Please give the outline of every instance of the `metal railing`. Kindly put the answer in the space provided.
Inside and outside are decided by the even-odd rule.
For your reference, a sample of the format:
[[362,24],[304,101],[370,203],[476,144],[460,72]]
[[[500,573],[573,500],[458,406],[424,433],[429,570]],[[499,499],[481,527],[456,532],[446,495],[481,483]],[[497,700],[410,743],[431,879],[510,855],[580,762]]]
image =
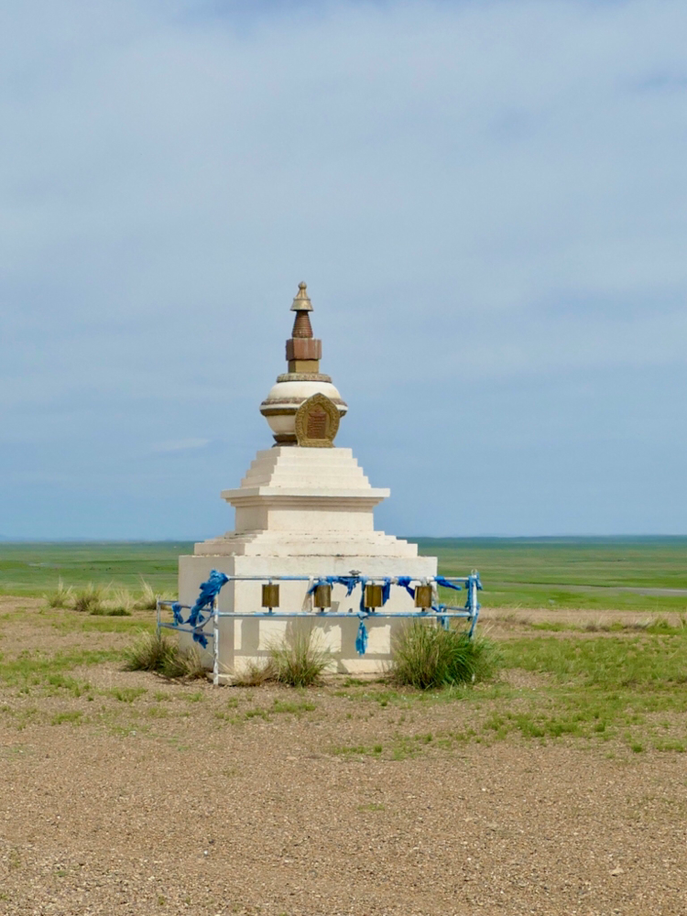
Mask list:
[[[436,619],[447,629],[452,619],[464,619],[469,622],[468,636],[473,637],[480,609],[477,593],[482,587],[477,571],[473,571],[468,577],[368,577],[353,575],[343,577],[273,576],[226,576],[226,582],[256,581],[271,585],[283,581],[309,583],[309,595],[317,584],[325,582],[346,587],[348,598],[358,584],[363,590],[360,609],[347,611],[319,609],[294,611],[284,611],[264,606],[254,611],[219,611],[219,596],[214,597],[211,605],[200,610],[196,624],[162,620],[162,609],[172,609],[176,619],[182,610],[193,611],[193,606],[161,598],[157,602],[157,632],[164,628],[193,635],[194,639],[204,645],[211,639],[213,659],[213,684],[219,685],[219,622],[221,618],[246,619],[357,619],[361,621],[388,618]],[[363,607],[366,586],[402,587],[408,592],[410,583],[432,586],[432,606],[411,611],[384,611],[382,607]],[[444,583],[452,583],[451,588],[466,590],[467,598],[464,606],[449,605],[438,600],[438,589]],[[205,632],[205,628],[212,620],[212,632]]]

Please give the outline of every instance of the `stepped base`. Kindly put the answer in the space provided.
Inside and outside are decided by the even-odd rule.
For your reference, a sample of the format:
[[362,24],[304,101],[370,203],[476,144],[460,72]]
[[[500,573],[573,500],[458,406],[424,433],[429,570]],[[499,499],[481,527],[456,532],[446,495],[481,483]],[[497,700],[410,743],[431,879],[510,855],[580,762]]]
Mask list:
[[[315,577],[348,575],[354,569],[365,577],[429,577],[437,574],[437,558],[417,556],[417,546],[374,529],[373,508],[390,494],[388,490],[372,488],[349,448],[326,448],[277,447],[259,452],[238,489],[224,491],[222,496],[236,508],[236,531],[195,545],[194,555],[179,558],[179,594],[181,603],[192,605],[212,568],[231,576],[294,576]],[[252,660],[267,658],[269,645],[290,635],[298,627],[316,626],[324,645],[331,650],[334,670],[350,673],[379,673],[389,661],[392,634],[403,622],[382,618],[366,623],[369,634],[367,654],[360,658],[354,649],[359,620],[360,588],[346,599],[344,586],[333,587],[333,609],[351,613],[351,619],[266,620],[262,618],[220,621],[219,657],[221,673],[238,671]],[[261,611],[261,581],[229,582],[220,593],[220,611],[252,614]],[[280,611],[303,611],[308,582],[281,582]],[[384,610],[391,612],[414,610],[413,601],[404,589],[395,587]]]

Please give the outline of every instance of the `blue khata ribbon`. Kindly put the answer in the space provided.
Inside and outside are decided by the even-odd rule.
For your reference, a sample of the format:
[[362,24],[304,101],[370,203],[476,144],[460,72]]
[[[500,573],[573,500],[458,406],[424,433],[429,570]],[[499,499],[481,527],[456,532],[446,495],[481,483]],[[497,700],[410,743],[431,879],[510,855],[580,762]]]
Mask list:
[[184,620],[181,611],[182,605],[176,601],[172,606],[175,625],[188,625],[194,628],[193,640],[205,648],[208,643],[207,638],[201,628],[210,620],[211,614],[206,617],[202,612],[209,608],[211,610],[215,599],[224,585],[229,581],[229,577],[223,573],[213,569],[207,581],[201,584],[199,596],[190,611],[188,619]]
[[435,582],[439,585],[448,588],[456,590],[461,590],[462,588],[459,584],[452,582],[444,577],[442,576],[435,576]]
[[406,576],[401,576],[396,579],[398,585],[404,587],[410,596],[414,599],[415,597],[415,590],[410,584],[412,580],[412,577]]
[[368,640],[368,633],[363,619],[361,619],[359,625],[356,638],[355,646],[357,654],[364,655],[366,651]]

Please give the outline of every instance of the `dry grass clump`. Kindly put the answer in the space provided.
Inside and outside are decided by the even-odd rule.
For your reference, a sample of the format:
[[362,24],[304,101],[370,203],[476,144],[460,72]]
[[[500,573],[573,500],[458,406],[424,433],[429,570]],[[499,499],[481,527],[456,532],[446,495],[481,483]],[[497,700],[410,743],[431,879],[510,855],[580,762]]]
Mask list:
[[331,652],[318,646],[318,636],[311,630],[297,632],[269,648],[269,656],[261,660],[250,660],[232,679],[233,686],[243,687],[259,687],[271,681],[294,687],[308,687],[319,683],[323,673],[330,663]]
[[108,612],[112,616],[130,616],[135,605],[130,592],[127,588],[114,589],[107,603],[112,606]]
[[56,588],[51,592],[44,596],[49,607],[58,609],[70,607],[74,599],[74,592],[73,587],[65,585],[61,577],[60,577]]
[[269,682],[275,680],[275,673],[274,666],[271,659],[256,661],[251,660],[241,669],[240,673],[235,673],[232,678],[232,685],[240,687],[257,687]]
[[157,596],[154,590],[150,584],[141,578],[141,589],[139,597],[135,601],[135,607],[140,610],[156,610],[157,604]]
[[321,648],[313,630],[296,632],[290,637],[271,647],[269,652],[272,671],[271,679],[286,685],[296,687],[308,687],[320,682],[321,676],[332,660],[330,650]]
[[130,616],[133,602],[129,593],[125,588],[114,590],[90,583],[83,588],[74,592],[72,607],[75,611],[96,616]]
[[73,606],[74,610],[81,613],[100,614],[104,612],[104,589],[100,586],[89,583],[85,587],[79,590],[74,593]]
[[179,679],[190,680],[206,677],[206,671],[199,652],[194,646],[189,652],[181,652],[178,646],[164,636],[160,630],[150,634],[141,634],[132,645],[125,650],[125,670],[133,671],[140,670],[153,672],[169,679]]
[[157,605],[157,596],[151,585],[141,578],[141,589],[137,595],[125,587],[115,588],[111,582],[109,586],[97,585],[91,582],[79,589],[65,585],[60,577],[56,589],[44,595],[47,605],[56,609],[72,609],[78,612],[101,616],[130,616],[134,610],[155,610]]
[[484,637],[469,638],[466,632],[430,625],[416,621],[401,631],[394,641],[392,649],[392,660],[389,671],[391,679],[397,684],[422,690],[437,689],[448,686],[473,683],[491,677],[498,666],[498,656],[494,645]]

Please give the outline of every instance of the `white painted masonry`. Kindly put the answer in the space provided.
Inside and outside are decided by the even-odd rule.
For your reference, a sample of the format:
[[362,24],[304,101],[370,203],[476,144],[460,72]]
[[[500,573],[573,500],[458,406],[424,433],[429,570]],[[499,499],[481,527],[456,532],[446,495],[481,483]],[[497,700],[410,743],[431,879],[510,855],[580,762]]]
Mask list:
[[[259,452],[238,489],[224,491],[222,496],[237,509],[235,530],[217,538],[197,544],[193,556],[180,556],[179,579],[179,601],[193,605],[200,586],[213,568],[230,575],[262,576],[302,575],[310,577],[347,574],[353,569],[368,577],[408,575],[420,578],[437,574],[437,558],[417,556],[417,546],[374,529],[373,508],[389,495],[388,489],[373,488],[348,448],[304,448],[286,445]],[[369,639],[366,655],[361,658],[355,651],[360,589],[347,598],[343,586],[333,587],[333,609],[352,611],[352,620],[315,620],[324,642],[331,650],[339,671],[353,673],[378,673],[389,658],[391,631],[389,620],[367,620]],[[246,661],[265,654],[269,644],[295,626],[312,625],[309,621],[230,620],[220,619],[220,662],[223,672],[239,670]],[[261,612],[260,582],[229,582],[220,593],[220,611]],[[306,603],[306,582],[281,582],[281,610],[301,611]],[[394,587],[385,611],[412,610],[413,601],[403,588]]]
[[[195,545],[194,555],[179,557],[179,601],[193,606],[202,583],[214,568],[230,576],[304,576],[313,578],[348,575],[352,571],[369,578],[408,576],[420,579],[437,575],[437,558],[417,556],[417,546],[374,529],[374,507],[390,495],[388,489],[373,488],[349,449],[333,447],[332,440],[299,439],[295,414],[315,393],[327,397],[343,417],[348,408],[329,378],[318,371],[322,343],[313,337],[309,314],[313,309],[303,282],[290,309],[296,313],[291,339],[286,342],[288,373],[280,375],[260,408],[279,444],[257,454],[239,488],[222,492],[222,497],[236,509],[235,530],[224,535]],[[340,672],[373,673],[381,671],[389,658],[393,627],[387,618],[367,618],[368,644],[364,658],[355,652],[355,639],[359,621],[360,586],[347,599],[344,586],[336,585],[332,593],[332,610],[351,612],[351,618],[281,620],[220,618],[219,659],[221,672],[228,675],[267,653],[270,643],[289,635],[295,627],[316,627]],[[220,592],[219,610],[253,615],[261,611],[261,581],[229,581]],[[281,582],[280,611],[293,612],[308,609],[307,582]],[[414,602],[402,587],[393,587],[384,612],[412,611]],[[181,636],[183,642],[190,643],[190,637]],[[314,441],[318,447],[306,447]]]

